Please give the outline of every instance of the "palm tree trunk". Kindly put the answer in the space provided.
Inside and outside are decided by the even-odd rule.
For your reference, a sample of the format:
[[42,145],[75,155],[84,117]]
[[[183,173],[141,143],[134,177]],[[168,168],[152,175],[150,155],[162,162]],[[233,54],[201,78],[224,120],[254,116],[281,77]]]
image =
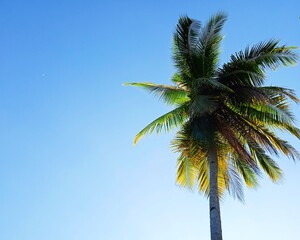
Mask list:
[[220,209],[218,191],[218,167],[217,150],[216,146],[212,146],[209,151],[210,176],[210,193],[209,200],[210,218],[210,222],[211,240],[222,240],[222,235],[221,220]]

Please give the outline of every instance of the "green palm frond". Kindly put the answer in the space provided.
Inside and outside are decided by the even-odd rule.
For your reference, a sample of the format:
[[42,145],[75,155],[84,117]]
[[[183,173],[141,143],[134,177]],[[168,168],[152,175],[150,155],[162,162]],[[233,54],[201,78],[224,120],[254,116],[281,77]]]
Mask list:
[[234,154],[233,153],[231,160],[232,158],[232,160],[234,167],[242,177],[245,183],[248,188],[254,188],[258,186],[258,181],[257,177],[260,176],[260,172],[259,171],[255,171],[242,159],[238,156]]
[[214,89],[227,92],[230,93],[234,93],[234,90],[231,88],[225,85],[218,80],[219,79],[213,78],[209,78],[211,79],[208,79],[205,83]]
[[278,118],[278,114],[280,114],[280,111],[274,112],[269,113],[269,111],[259,111],[262,109],[252,105],[251,104],[245,105],[247,104],[238,105],[236,104],[235,106],[231,105],[226,105],[234,111],[239,113],[240,114],[249,121],[252,122],[260,124],[258,125],[263,125],[268,122],[268,126],[277,129],[289,132],[290,133],[299,139],[300,139],[300,129],[299,129],[293,125],[293,119],[290,118],[284,114],[284,116],[279,116]]
[[245,51],[241,51],[236,54],[231,56],[232,62],[239,62],[239,61],[247,63],[254,64],[258,65],[262,70],[269,68],[271,69],[275,69],[282,65],[285,66],[291,65],[296,63],[298,56],[292,51],[295,47],[287,47],[284,45],[278,47],[279,41],[272,39],[267,41],[256,44],[252,48],[246,47]]
[[250,64],[246,62],[238,61],[240,62],[230,62],[223,65],[222,68],[218,69],[217,73],[218,77],[220,80],[220,82],[231,88],[234,87],[238,88],[241,87],[253,87],[260,86],[264,83],[265,77],[264,73],[255,65],[254,64]]
[[154,94],[164,101],[165,103],[173,105],[176,104],[181,104],[185,102],[189,101],[188,92],[185,90],[181,88],[173,86],[161,85],[151,83],[147,82],[142,82],[140,83],[126,83],[123,85],[128,86],[135,86],[140,87]]
[[[292,158],[294,160],[300,159],[300,155],[298,151],[286,141],[276,136],[274,132],[271,131],[265,127],[259,126],[257,126],[253,124],[253,128],[255,128],[260,132],[263,134],[271,141],[275,148],[288,157]],[[275,151],[275,155],[277,152],[278,151]]]
[[[245,141],[252,142],[257,142],[266,149],[272,154],[278,155],[279,151],[285,155],[294,159],[299,159],[299,153],[289,144],[285,141],[276,136],[272,131],[257,122],[253,122],[245,117],[239,115],[228,109],[223,109],[229,118],[223,120],[223,127],[226,126],[225,123],[228,125],[231,125],[231,129],[235,129],[241,138],[245,139]],[[292,132],[298,129],[287,129]]]
[[229,105],[235,106],[236,105],[240,105],[245,104],[243,105],[255,104],[253,105],[259,104],[257,103],[263,104],[269,101],[268,96],[261,91],[256,87],[248,86],[231,86],[231,89],[233,89],[235,93],[226,96],[226,98],[225,102]]
[[225,102],[226,106],[227,107],[232,110],[235,114],[239,114],[245,118],[249,119],[251,121],[259,122],[263,124],[267,122],[273,124],[290,124],[293,120],[286,114],[279,109],[277,109],[274,107],[270,107],[269,105],[257,104],[250,103],[234,104],[234,105],[228,102]]
[[200,29],[199,33],[199,37],[196,49],[193,53],[194,60],[193,63],[196,70],[196,75],[198,79],[202,77],[212,77],[214,74],[219,61],[220,47],[220,43],[223,38],[223,35],[221,35],[221,31],[225,22],[227,19],[226,15],[222,13],[218,13],[209,19],[208,23],[204,27]]
[[157,133],[158,133],[164,130],[167,132],[172,129],[178,127],[180,127],[185,121],[187,117],[187,112],[186,107],[187,106],[183,105],[161,116],[149,124],[137,134],[134,140],[134,145],[138,142],[141,137],[147,134],[151,134],[155,129]]
[[285,99],[287,97],[294,101],[294,102],[299,103],[300,101],[300,100],[296,95],[295,91],[291,89],[281,87],[271,86],[264,86],[266,87],[262,87],[258,88],[260,89],[270,96],[270,97],[275,96],[280,96]]
[[259,163],[261,167],[264,171],[270,178],[273,182],[275,182],[281,179],[282,175],[282,171],[276,163],[276,162],[269,157],[261,147],[255,143],[248,143],[252,154],[254,158],[256,158]]
[[288,143],[288,142],[277,137],[275,133],[270,130],[269,127],[276,123],[277,127],[288,131],[297,137],[299,136],[299,130],[290,123],[288,117],[280,117],[276,114],[269,115],[275,120],[269,121],[256,121],[260,118],[254,119],[252,115],[252,120],[246,115],[240,115],[228,109],[222,109],[227,111],[227,116],[230,116],[230,121],[233,128],[237,129],[240,134],[240,136],[249,142],[255,142],[259,144],[269,151],[272,154],[278,155],[279,151],[285,155],[292,158],[293,160],[300,159],[300,156],[297,150]]
[[184,85],[187,77],[193,77],[195,73],[192,68],[193,62],[191,51],[193,51],[196,43],[198,32],[201,26],[200,22],[193,20],[186,16],[184,16],[179,19],[176,30],[173,37],[174,44],[173,47],[173,58],[176,66],[182,76],[186,77],[182,78]]
[[221,31],[227,18],[227,16],[223,13],[218,13],[210,18],[207,23],[199,32],[199,38],[197,44],[197,53],[207,57],[209,57],[213,55],[215,58],[219,53],[219,44],[223,37],[221,34]]
[[185,90],[187,89],[183,87],[180,86],[182,86],[182,82],[181,75],[178,73],[177,73],[173,74],[173,76],[171,77],[171,81],[177,85],[178,86]]
[[175,43],[178,48],[179,53],[183,55],[188,56],[190,52],[195,46],[197,44],[198,36],[199,29],[201,28],[201,24],[199,21],[192,19],[187,16],[181,16],[179,20],[177,26],[176,31],[174,34],[174,39]]
[[251,48],[247,47],[244,51],[241,51],[231,56],[231,61],[223,65],[222,68],[217,71],[222,83],[226,84],[228,86],[236,85],[245,86],[253,86],[257,87],[263,85],[265,78],[265,69],[275,69],[281,66],[286,66],[295,64],[298,57],[293,51],[293,47],[279,46],[278,47],[279,41],[275,40],[270,40],[265,42],[261,42],[255,45]]
[[268,104],[257,104],[252,106],[253,108],[258,110],[260,112],[266,113],[274,119],[280,122],[284,122],[289,124],[293,122],[294,122],[294,117],[293,115],[288,109],[284,108],[280,108],[271,104],[267,103]]
[[234,91],[234,90],[220,82],[218,78],[213,76],[214,77],[201,77],[194,80],[191,84],[191,89],[190,91],[192,95],[196,95],[202,93],[206,93],[207,95],[207,90],[212,90],[222,92],[233,93]]

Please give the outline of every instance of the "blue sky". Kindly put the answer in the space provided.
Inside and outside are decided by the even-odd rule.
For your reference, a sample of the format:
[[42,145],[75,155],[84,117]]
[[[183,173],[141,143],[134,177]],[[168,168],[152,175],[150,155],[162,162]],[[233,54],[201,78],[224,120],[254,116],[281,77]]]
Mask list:
[[[230,16],[224,28],[225,37],[222,47],[222,62],[229,59],[230,54],[254,43],[274,37],[282,40],[283,44],[300,46],[299,29],[300,1],[292,0],[278,3],[273,1],[201,0],[145,1],[25,1],[1,0],[0,5],[0,112],[0,239],[7,240],[106,240],[119,239],[142,240],[183,239],[188,240],[209,239],[208,201],[195,191],[181,189],[175,185],[176,157],[168,146],[174,134],[144,137],[135,148],[132,143],[134,136],[141,128],[169,109],[156,99],[141,90],[122,86],[123,82],[149,81],[168,84],[174,70],[171,58],[172,35],[179,16],[185,14],[205,22],[209,16],[222,10]],[[265,178],[261,182],[261,187],[255,190],[245,190],[246,201],[244,205],[227,196],[221,204],[224,239],[238,240],[263,239],[279,240],[298,237],[300,184],[300,167],[284,157],[277,160],[285,173],[284,180],[278,184],[273,184]],[[268,83],[293,88],[300,95],[299,66],[270,72]],[[288,136],[287,140],[300,150],[299,142]],[[295,106],[294,111],[300,127],[299,106]]]

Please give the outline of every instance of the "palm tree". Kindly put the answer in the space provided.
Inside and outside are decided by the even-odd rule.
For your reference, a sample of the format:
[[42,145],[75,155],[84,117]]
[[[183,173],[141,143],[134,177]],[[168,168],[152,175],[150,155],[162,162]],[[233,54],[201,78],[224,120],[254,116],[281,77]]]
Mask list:
[[154,84],[146,82],[138,83],[125,83],[128,85],[141,87],[153,93],[166,103],[173,105],[174,109],[153,121],[137,134],[134,141],[135,145],[142,136],[154,131],[161,132],[162,130],[169,131],[174,128],[179,129],[172,143],[174,150],[179,153],[177,173],[177,183],[182,186],[186,186],[192,188],[197,185],[200,191],[204,192],[209,198],[211,240],[222,240],[222,233],[219,200],[226,191],[239,199],[243,200],[242,181],[250,188],[258,185],[257,177],[261,175],[261,169],[275,182],[281,177],[282,173],[276,162],[269,155],[277,156],[281,153],[293,159],[299,159],[299,154],[288,142],[283,140],[276,135],[275,130],[281,130],[286,131],[300,139],[300,130],[294,126],[294,120],[288,100],[299,101],[293,90],[285,88],[272,86],[264,86],[266,70],[295,64],[297,59],[292,47],[281,45],[275,40],[262,42],[232,55],[229,62],[219,66],[220,44],[223,37],[221,31],[226,19],[225,14],[219,13],[210,18],[206,25],[202,26],[200,22],[185,16],[179,19],[174,37],[173,59],[177,70],[172,79],[174,84],[170,86]]

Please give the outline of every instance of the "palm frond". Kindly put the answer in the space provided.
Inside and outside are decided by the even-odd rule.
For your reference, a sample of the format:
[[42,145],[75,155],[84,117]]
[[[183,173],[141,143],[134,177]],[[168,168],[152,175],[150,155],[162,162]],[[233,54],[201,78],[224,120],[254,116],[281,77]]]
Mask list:
[[282,153],[288,157],[290,157],[294,160],[300,159],[300,155],[298,151],[291,145],[286,141],[276,136],[274,132],[271,131],[265,127],[261,126],[256,126],[258,125],[252,124],[253,128],[255,128],[260,132],[266,136],[274,146],[277,149]]
[[230,93],[234,93],[234,90],[231,88],[225,85],[215,78],[211,78],[209,79],[205,82],[205,83],[214,89],[222,91],[226,93],[226,92]]
[[241,201],[244,202],[244,193],[243,189],[242,180],[239,173],[236,170],[230,161],[227,171],[228,171],[229,180],[228,189],[229,194]]
[[198,166],[194,164],[192,160],[188,159],[187,157],[182,154],[178,157],[177,162],[177,172],[176,183],[181,186],[184,187],[188,187],[191,189],[194,187],[195,183],[196,180],[199,173],[199,171]]
[[240,105],[236,104],[235,106],[231,105],[226,105],[234,111],[241,115],[249,121],[263,125],[267,124],[269,127],[273,127],[275,129],[286,131],[290,133],[299,139],[300,139],[300,129],[299,129],[293,125],[292,120],[294,119],[290,119],[287,115],[282,116],[278,116],[278,114],[281,115],[280,111],[275,112],[275,114],[272,110],[271,113],[268,111],[259,111],[262,109],[255,106],[252,105],[254,104],[242,104]]
[[175,64],[181,75],[186,76],[185,78],[182,78],[182,80],[186,80],[186,77],[193,77],[194,75],[193,61],[191,53],[194,49],[199,30],[201,26],[201,23],[195,20],[193,20],[186,16],[184,16],[179,19],[176,30],[173,37],[174,44],[173,47],[173,57]]
[[281,179],[282,175],[282,171],[279,167],[274,160],[272,160],[258,144],[254,143],[248,143],[249,145],[250,150],[253,155],[257,160],[264,171],[269,177],[273,182],[275,182]]
[[236,136],[236,132],[233,131],[229,125],[228,126],[224,120],[220,126],[219,125],[219,130],[222,135],[231,147],[233,152],[240,158],[238,159],[242,159],[246,165],[256,173],[259,174],[259,169],[257,165],[255,160],[252,157],[247,151],[245,147],[241,142],[239,138]]
[[[224,107],[222,110],[222,114],[228,117],[224,118],[220,117],[220,128],[227,128],[231,131],[238,137],[239,141],[243,143],[252,142],[257,142],[260,144],[270,152],[274,154],[278,155],[277,147],[273,146],[273,142],[264,134],[258,130],[257,131],[257,126],[254,127],[252,123],[248,121],[242,116],[229,109]],[[244,146],[243,146],[245,150],[246,150]]]
[[130,86],[135,86],[140,87],[154,94],[164,101],[165,103],[173,105],[176,104],[181,104],[185,102],[189,101],[188,92],[185,90],[179,87],[164,85],[160,85],[148,82],[142,82],[138,83],[126,83],[123,85]]
[[260,87],[260,89],[270,96],[275,96],[279,95],[280,96],[283,98],[287,97],[294,101],[294,102],[299,103],[300,101],[300,100],[296,95],[295,91],[291,89],[281,87],[273,86],[263,86],[265,87]]
[[199,37],[196,48],[193,55],[194,57],[194,64],[197,71],[196,73],[198,78],[205,77],[212,77],[214,74],[217,64],[218,64],[220,51],[219,49],[221,40],[224,38],[221,34],[221,31],[226,20],[227,16],[222,13],[218,13],[210,18],[205,27],[201,28],[199,32]]
[[[243,137],[246,141],[251,142],[256,142],[264,147],[272,154],[278,155],[278,150],[285,155],[292,158],[293,160],[300,159],[300,155],[297,150],[286,141],[281,139],[273,132],[268,129],[272,123],[268,124],[268,122],[261,122],[249,119],[248,116],[243,115],[243,116],[239,115],[233,111],[226,109],[228,117],[230,116],[231,125],[239,126],[238,131],[241,137]],[[299,129],[290,125],[288,121],[286,125],[282,124],[282,128],[286,129],[296,136],[300,135],[299,134]],[[278,118],[278,115],[274,114],[270,116],[272,116],[280,125],[280,121],[284,122],[285,118]]]
[[252,48],[246,47],[245,51],[241,51],[231,56],[232,62],[244,61],[244,62],[258,65],[263,70],[267,68],[275,69],[282,65],[285,66],[291,65],[296,63],[298,56],[291,50],[295,47],[288,47],[284,45],[278,47],[279,41],[272,39],[267,41],[256,44]]
[[189,105],[189,115],[192,117],[199,117],[209,112],[213,112],[216,108],[217,107],[217,103],[214,98],[213,96],[205,95],[196,95],[193,99]]
[[247,47],[244,51],[241,51],[231,56],[231,61],[223,65],[218,71],[218,75],[222,82],[228,86],[236,85],[247,86],[261,86],[264,82],[265,78],[264,74],[266,69],[270,68],[275,69],[281,66],[286,66],[295,64],[298,58],[297,54],[292,51],[294,47],[278,46],[279,41],[275,40],[268,40],[270,41],[261,42],[255,45],[251,48]]
[[266,113],[274,119],[280,122],[284,122],[289,124],[293,122],[294,122],[294,117],[292,113],[285,108],[280,108],[271,104],[267,103],[265,104],[259,104],[253,105],[253,108],[257,109],[260,112]]
[[180,16],[177,26],[176,31],[174,34],[174,40],[179,51],[182,55],[186,55],[186,57],[195,46],[197,44],[198,36],[199,29],[201,28],[201,24],[199,21],[192,19],[187,16],[182,16],[181,18]]
[[260,86],[264,83],[265,79],[265,76],[263,72],[257,65],[241,61],[237,61],[235,62],[231,61],[231,62],[224,64],[221,69],[220,67],[217,71],[217,75],[220,80],[220,82],[224,84],[229,87],[247,87]]
[[187,117],[187,112],[186,107],[187,106],[183,105],[165,114],[153,121],[149,124],[137,134],[134,140],[134,145],[138,142],[141,137],[149,133],[151,134],[155,129],[157,133],[158,133],[164,130],[167,132],[174,128],[179,127],[184,123]]
[[209,166],[207,158],[199,162],[198,166],[199,166],[198,184],[199,190],[199,191],[204,193],[204,195],[209,196],[210,190],[209,172]]
[[225,191],[229,189],[230,182],[230,178],[228,168],[227,153],[226,149],[224,152],[223,149],[219,149],[218,152],[218,158],[217,156],[218,162],[218,179],[217,177],[218,185],[218,193],[220,198],[222,198],[225,192]]
[[233,93],[234,91],[234,90],[220,82],[218,78],[214,77],[202,77],[195,79],[191,84],[191,94],[194,93],[197,95],[197,94],[202,93],[207,93],[207,91],[208,89],[222,92],[223,91],[229,93]]
[[242,177],[245,183],[248,188],[254,188],[258,186],[258,181],[257,177],[260,176],[260,172],[258,171],[254,171],[252,167],[249,165],[242,159],[237,155],[235,154],[233,154],[231,159],[234,166]]

